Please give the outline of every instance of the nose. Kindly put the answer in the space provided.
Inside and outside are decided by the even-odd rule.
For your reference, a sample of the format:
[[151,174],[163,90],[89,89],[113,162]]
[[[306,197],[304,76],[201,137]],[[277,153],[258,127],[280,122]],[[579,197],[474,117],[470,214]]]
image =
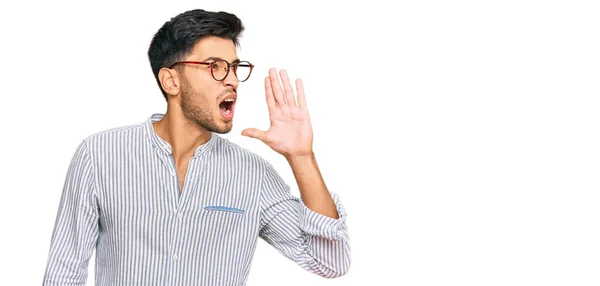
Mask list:
[[231,86],[235,89],[237,89],[239,82],[233,70],[234,69],[230,69],[228,74],[227,74],[226,78],[222,80],[222,83],[226,86]]

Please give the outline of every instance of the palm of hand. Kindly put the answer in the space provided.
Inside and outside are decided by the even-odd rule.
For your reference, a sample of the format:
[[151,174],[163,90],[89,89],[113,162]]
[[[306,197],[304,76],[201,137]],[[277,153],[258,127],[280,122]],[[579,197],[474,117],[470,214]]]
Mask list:
[[275,151],[287,157],[295,156],[310,155],[312,151],[313,132],[309,114],[307,108],[302,83],[300,79],[296,80],[297,98],[297,103],[285,69],[280,72],[284,87],[282,91],[275,69],[269,70],[269,77],[265,77],[265,87],[266,99],[269,111],[271,127],[266,132],[253,128],[245,129],[242,133],[242,135],[258,139],[266,144]]

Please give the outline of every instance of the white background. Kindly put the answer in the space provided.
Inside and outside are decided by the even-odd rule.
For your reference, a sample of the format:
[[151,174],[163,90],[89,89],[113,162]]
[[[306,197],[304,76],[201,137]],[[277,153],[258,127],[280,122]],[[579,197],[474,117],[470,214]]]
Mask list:
[[[293,187],[293,176],[284,159],[257,140],[239,136],[244,127],[269,128],[262,80],[270,67],[287,68],[292,78],[303,78],[315,133],[315,153],[329,189],[340,194],[347,209],[352,249],[352,267],[346,276],[331,281],[306,272],[260,240],[247,285],[600,285],[600,250],[600,128],[600,11],[592,1],[465,1],[344,2],[170,1],[132,4],[128,1],[87,3],[51,1],[4,3],[0,6],[1,120],[0,206],[2,231],[0,248],[2,267],[0,285],[40,285],[46,264],[51,234],[69,161],[81,139],[97,131],[142,122],[154,112],[165,112],[166,104],[155,83],[146,54],[151,37],[163,23],[179,13],[194,8],[231,11],[241,18],[246,26],[238,56],[257,64],[251,80],[241,84],[234,128],[227,138],[267,158]],[[90,264],[90,286],[93,279],[93,259]]]

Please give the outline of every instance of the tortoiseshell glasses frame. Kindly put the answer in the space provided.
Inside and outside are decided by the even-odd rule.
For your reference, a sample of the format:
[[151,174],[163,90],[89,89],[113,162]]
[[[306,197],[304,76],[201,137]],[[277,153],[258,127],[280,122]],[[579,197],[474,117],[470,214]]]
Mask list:
[[[178,64],[185,64],[208,65],[210,68],[211,74],[213,78],[217,81],[221,81],[225,79],[228,75],[231,69],[233,68],[234,75],[235,75],[239,82],[243,82],[247,80],[250,76],[254,67],[254,65],[247,61],[235,61],[231,63],[223,59],[219,59],[212,61],[205,61],[201,62],[197,61],[181,61],[173,63],[169,68],[171,68]],[[242,73],[238,73],[238,68],[242,67],[246,71]]]

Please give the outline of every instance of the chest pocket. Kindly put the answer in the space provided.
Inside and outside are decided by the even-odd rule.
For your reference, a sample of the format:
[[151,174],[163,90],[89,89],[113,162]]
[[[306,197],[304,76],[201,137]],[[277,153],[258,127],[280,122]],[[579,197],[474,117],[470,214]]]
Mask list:
[[218,242],[222,242],[225,240],[235,241],[238,237],[243,236],[243,232],[248,230],[246,210],[222,205],[208,205],[203,207],[201,213],[201,219],[202,229],[205,230],[205,235],[211,238],[210,241]]

